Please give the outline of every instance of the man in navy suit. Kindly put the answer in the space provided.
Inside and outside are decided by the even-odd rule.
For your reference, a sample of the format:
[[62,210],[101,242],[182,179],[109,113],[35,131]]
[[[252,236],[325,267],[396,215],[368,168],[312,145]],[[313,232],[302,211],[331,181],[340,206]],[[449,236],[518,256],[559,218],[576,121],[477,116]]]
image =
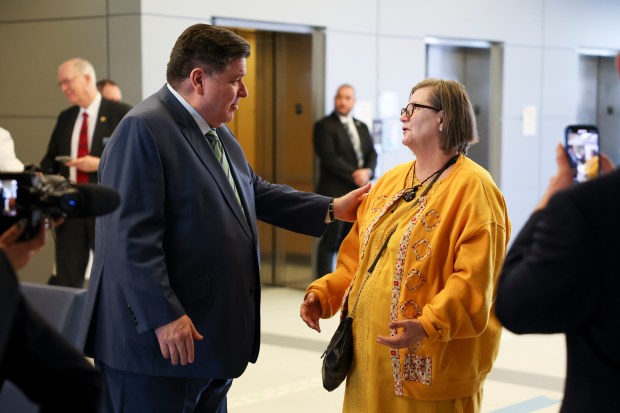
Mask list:
[[[49,142],[47,150],[40,164],[43,174],[59,174],[78,183],[97,183],[97,170],[101,154],[106,143],[123,117],[131,108],[127,105],[102,98],[96,87],[96,76],[93,66],[87,61],[81,58],[73,58],[62,63],[59,67],[57,75],[58,85],[68,101],[74,105],[60,113]],[[50,277],[49,284],[82,288],[90,253],[94,246],[95,219],[90,217],[70,219],[56,229],[56,276]],[[84,152],[80,152],[80,134],[83,127],[86,140]]]
[[[365,185],[373,178],[377,162],[377,155],[367,125],[353,117],[351,113],[356,101],[354,88],[350,85],[344,83],[338,89],[334,99],[335,110],[329,115],[316,122],[314,126],[313,137],[314,148],[320,164],[319,175],[316,192],[325,196],[334,197],[340,196]],[[350,231],[353,223],[339,221],[327,228],[318,245],[317,252],[316,279],[333,271],[333,258],[343,240]]]
[[82,332],[86,353],[92,356],[106,378],[105,410],[111,412],[227,412],[226,395],[233,379],[242,374],[248,363],[257,361],[260,342],[260,288],[257,219],[294,231],[319,236],[332,218],[352,220],[367,186],[338,199],[297,191],[287,186],[269,183],[253,172],[235,138],[224,124],[232,120],[242,98],[248,95],[244,80],[250,47],[244,39],[225,29],[197,23],[185,30],[174,45],[167,68],[167,84],[132,110],[118,126],[104,152],[99,169],[101,183],[115,188],[122,196],[121,205],[115,212],[97,220],[95,256],[88,293]]

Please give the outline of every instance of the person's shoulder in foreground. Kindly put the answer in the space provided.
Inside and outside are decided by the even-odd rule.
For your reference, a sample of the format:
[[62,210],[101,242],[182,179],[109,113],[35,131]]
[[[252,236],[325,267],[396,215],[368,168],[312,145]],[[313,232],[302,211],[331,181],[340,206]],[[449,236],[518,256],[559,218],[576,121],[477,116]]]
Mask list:
[[616,303],[615,295],[620,288],[616,258],[620,243],[617,235],[620,230],[620,215],[616,212],[620,201],[620,171],[610,172],[605,176],[573,186],[572,172],[568,164],[563,148],[558,147],[556,157],[558,169],[536,210],[527,221],[508,252],[499,282],[495,313],[504,326],[515,333],[566,334],[567,366],[565,392],[561,412],[606,411],[620,411],[620,400],[617,396],[620,356],[617,350],[620,346],[620,308]]

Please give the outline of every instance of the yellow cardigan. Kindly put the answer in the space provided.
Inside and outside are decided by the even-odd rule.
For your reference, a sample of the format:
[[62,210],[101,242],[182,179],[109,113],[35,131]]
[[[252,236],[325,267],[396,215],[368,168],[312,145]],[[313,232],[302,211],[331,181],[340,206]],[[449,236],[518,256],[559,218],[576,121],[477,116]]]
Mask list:
[[[394,394],[421,400],[445,400],[471,396],[480,390],[498,352],[501,328],[492,310],[496,284],[510,234],[510,225],[503,197],[487,172],[468,158],[460,156],[449,175],[436,183],[428,194],[413,208],[402,200],[397,202],[405,187],[410,187],[412,163],[399,165],[386,173],[376,184],[358,210],[357,221],[340,248],[336,271],[310,284],[307,290],[315,292],[320,300],[323,318],[331,317],[339,310],[346,290],[357,271],[348,303],[350,312],[367,270],[390,229],[398,227],[394,234],[362,294],[360,306],[366,308],[364,339],[357,336],[362,330],[354,325],[354,341],[365,340],[361,349],[369,348],[367,356],[385,359],[379,370],[362,370],[371,383],[393,377]],[[418,318],[428,335],[416,348],[393,351],[375,342],[376,335],[389,335],[388,323],[391,319]],[[397,207],[402,217],[392,219]],[[358,359],[353,365],[367,362]],[[385,386],[385,380],[375,385]]]

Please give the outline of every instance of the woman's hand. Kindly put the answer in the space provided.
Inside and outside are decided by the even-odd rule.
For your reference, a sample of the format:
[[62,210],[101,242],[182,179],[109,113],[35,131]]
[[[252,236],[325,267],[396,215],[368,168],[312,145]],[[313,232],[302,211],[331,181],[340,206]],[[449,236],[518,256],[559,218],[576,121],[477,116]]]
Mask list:
[[388,346],[388,347],[397,349],[402,348],[410,348],[415,346],[419,341],[428,336],[420,321],[416,319],[409,320],[402,320],[389,323],[388,327],[391,329],[403,329],[399,333],[393,336],[377,336],[377,343]]
[[320,303],[316,294],[310,291],[306,297],[300,308],[300,316],[309,328],[313,329],[320,333],[321,332],[319,322],[320,317],[321,313],[321,308]]

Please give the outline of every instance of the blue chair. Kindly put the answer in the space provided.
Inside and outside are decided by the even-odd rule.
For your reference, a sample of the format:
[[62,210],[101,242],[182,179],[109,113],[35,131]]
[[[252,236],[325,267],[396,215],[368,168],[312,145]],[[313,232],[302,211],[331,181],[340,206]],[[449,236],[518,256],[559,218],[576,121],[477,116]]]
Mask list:
[[[79,326],[83,311],[86,298],[86,289],[80,289],[22,282],[21,287],[22,293],[31,306],[41,314],[44,319],[54,327],[72,344],[76,344]],[[9,382],[5,382],[0,395],[0,412],[38,413],[38,406],[30,402],[19,389]]]

